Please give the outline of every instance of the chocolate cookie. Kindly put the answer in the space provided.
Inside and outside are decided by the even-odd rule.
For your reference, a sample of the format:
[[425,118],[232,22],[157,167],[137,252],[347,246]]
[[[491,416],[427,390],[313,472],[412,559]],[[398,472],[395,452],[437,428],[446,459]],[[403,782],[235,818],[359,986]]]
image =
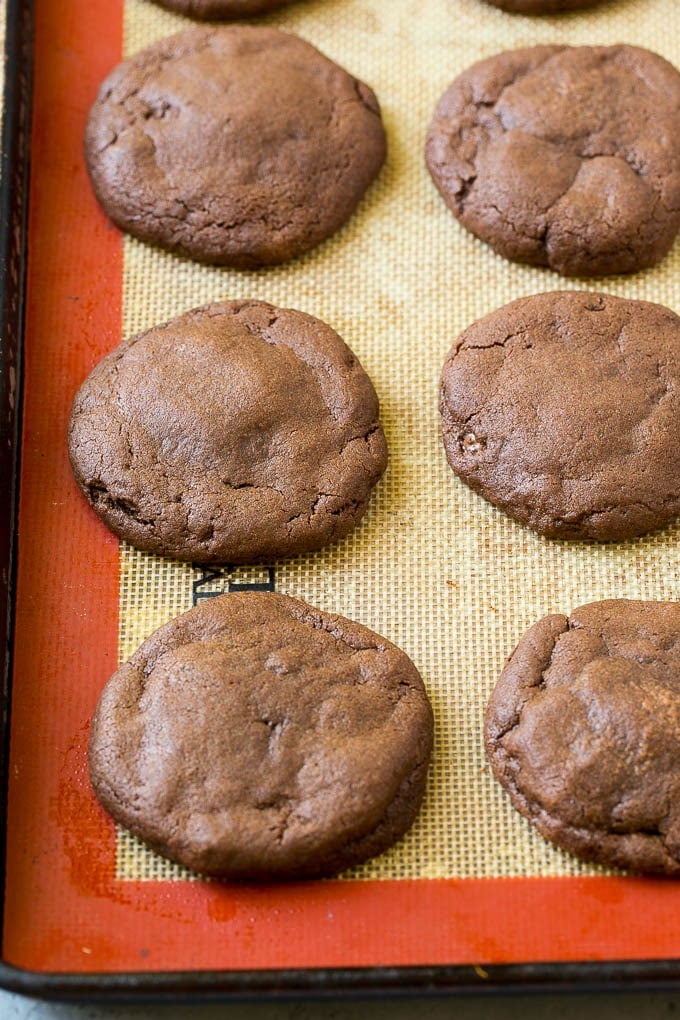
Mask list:
[[569,616],[554,615],[543,618],[528,631],[511,656],[488,705],[485,732],[487,752],[496,778],[508,790],[514,807],[551,841],[582,858],[611,866],[672,875],[680,875],[680,604],[611,600],[579,607]]
[[585,292],[553,292],[516,300],[471,325],[456,341],[443,366],[440,401],[444,443],[450,467],[472,488],[514,518],[551,538],[621,540],[660,528],[680,514],[680,317],[660,305]]
[[198,28],[164,39],[120,64],[103,84],[89,117],[85,139],[86,161],[96,196],[114,223],[134,236],[200,261],[245,268],[280,263],[297,256],[331,235],[348,219],[384,161],[386,144],[378,103],[372,91],[298,37],[265,27],[234,26],[219,28]]
[[631,272],[656,264],[669,250],[680,226],[680,73],[660,56],[640,48],[620,45],[611,47],[538,46],[500,54],[477,63],[455,80],[439,102],[427,139],[426,158],[430,172],[447,205],[465,227],[508,259],[552,268],[567,276]]
[[76,481],[95,510],[117,535],[141,549],[199,563],[240,563],[267,560],[315,549],[348,533],[364,515],[372,488],[385,470],[387,453],[374,386],[351,351],[329,326],[302,312],[278,309],[258,300],[209,304],[128,340],[97,365],[75,396],[69,427],[69,450]]
[[198,20],[226,20],[251,16],[264,13],[290,4],[294,0],[155,0],[162,6],[172,11],[187,15]]
[[508,12],[525,13],[531,14],[550,13],[579,9],[594,6],[602,0],[487,0],[485,1]]
[[99,800],[115,819],[167,857],[204,874],[245,879],[288,878],[332,874],[384,851],[404,834],[416,816],[424,791],[432,741],[432,712],[418,672],[405,653],[361,625],[316,610],[302,602],[274,593],[237,593],[211,599],[156,631],[109,681],[102,694],[93,722],[90,745],[90,777]]

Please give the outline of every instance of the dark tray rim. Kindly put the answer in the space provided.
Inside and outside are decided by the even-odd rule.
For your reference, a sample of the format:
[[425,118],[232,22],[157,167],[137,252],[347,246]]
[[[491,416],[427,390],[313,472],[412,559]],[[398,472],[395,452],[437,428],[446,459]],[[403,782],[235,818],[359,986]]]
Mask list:
[[[489,993],[672,990],[680,989],[680,960],[513,964],[507,965],[336,968],[228,971],[52,973],[23,970],[0,959],[0,988],[34,997],[70,1001],[172,1001],[191,999],[267,1000],[320,999],[340,995],[349,998],[388,996],[436,996]],[[5,72],[0,191],[0,420],[0,476],[10,480],[0,499],[0,618],[3,630],[0,651],[0,876],[3,902],[6,877],[5,856],[14,593],[16,563],[21,405],[21,358],[24,318],[33,51],[33,0],[6,0]],[[0,939],[5,913],[0,918]]]
[[13,992],[55,1001],[164,1002],[225,1000],[244,1002],[381,998],[423,998],[532,993],[538,994],[611,992],[674,991],[680,987],[680,961],[650,960],[646,961],[598,962],[558,964],[553,963],[471,966],[333,968],[272,970],[91,973],[41,973],[23,970],[0,962],[0,987]]

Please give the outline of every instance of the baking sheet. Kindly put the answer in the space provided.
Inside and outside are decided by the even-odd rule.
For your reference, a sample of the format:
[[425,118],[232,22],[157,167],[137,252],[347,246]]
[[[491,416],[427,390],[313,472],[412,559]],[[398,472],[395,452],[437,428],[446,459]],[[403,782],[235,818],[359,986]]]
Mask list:
[[[428,796],[418,823],[399,847],[354,871],[355,878],[423,878],[593,874],[597,870],[550,846],[512,810],[486,766],[480,734],[484,705],[506,658],[525,629],[546,612],[567,612],[583,602],[606,597],[675,598],[680,560],[680,528],[619,546],[570,545],[543,540],[496,512],[453,477],[442,453],[437,405],[439,372],[453,340],[472,320],[513,298],[547,289],[588,287],[587,281],[563,281],[554,273],[510,265],[458,227],[436,192],[423,165],[423,137],[438,98],[451,79],[474,60],[505,48],[540,42],[607,43],[625,39],[655,49],[680,65],[680,42],[668,29],[675,16],[668,0],[609,3],[584,15],[547,19],[512,17],[477,0],[434,0],[423,17],[422,3],[399,0],[316,1],[292,6],[266,22],[299,33],[375,88],[383,107],[390,148],[389,163],[354,218],[340,234],[304,258],[274,270],[245,273],[196,266],[131,239],[124,239],[123,333],[128,335],[215,298],[254,297],[311,312],[333,325],[352,347],[377,385],[390,452],[390,466],[363,525],[345,541],[321,553],[276,564],[276,589],[361,621],[402,646],[420,667],[437,710],[437,741]],[[191,605],[191,572],[124,547],[121,555],[120,652],[125,659],[154,628]],[[680,247],[655,271],[594,284],[608,292],[680,306]],[[147,0],[126,0],[123,51],[129,54],[187,25],[187,19],[169,14]],[[119,874],[134,879],[156,874],[159,864],[140,845],[122,836],[119,847]]]
[[[672,957],[680,953],[676,885],[606,874],[551,847],[514,813],[491,777],[483,755],[480,720],[489,691],[520,634],[536,617],[601,597],[676,598],[680,528],[625,544],[604,546],[547,542],[510,521],[464,487],[448,470],[439,439],[437,389],[440,366],[455,336],[473,319],[516,297],[544,290],[589,287],[680,307],[679,247],[654,271],[590,283],[504,262],[459,227],[444,207],[423,167],[423,137],[436,100],[451,79],[474,60],[507,47],[543,42],[638,42],[680,64],[680,30],[673,0],[617,0],[585,13],[544,18],[513,17],[474,0],[433,0],[428,6],[404,0],[308,0],[261,21],[298,32],[374,87],[382,104],[390,145],[388,164],[351,222],[336,237],[290,265],[256,273],[201,267],[120,236],[96,207],[82,166],[81,127],[100,80],[121,56],[190,23],[145,1],[46,3],[37,10],[37,67],[34,129],[19,574],[10,784],[5,956],[12,963],[39,971],[76,972],[205,968],[385,966]],[[63,442],[70,399],[89,368],[123,336],[212,299],[253,296],[310,312],[333,324],[357,353],[377,387],[392,460],[365,520],[355,533],[327,551],[272,565],[275,588],[361,621],[403,647],[421,669],[436,711],[437,740],[428,796],[419,820],[400,846],[335,881],[261,890],[194,881],[109,823],[92,798],[86,778],[85,747],[90,713],[108,675],[154,627],[192,604],[202,572],[118,546],[74,492]],[[214,588],[240,580],[225,572]]]

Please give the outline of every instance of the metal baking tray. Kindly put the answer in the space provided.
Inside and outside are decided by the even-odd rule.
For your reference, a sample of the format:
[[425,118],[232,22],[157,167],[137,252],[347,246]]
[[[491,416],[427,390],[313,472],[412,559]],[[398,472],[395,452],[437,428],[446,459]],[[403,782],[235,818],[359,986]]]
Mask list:
[[[117,543],[85,512],[70,482],[62,431],[64,412],[82,369],[82,351],[95,329],[105,351],[121,338],[121,238],[88,201],[74,201],[85,179],[76,141],[100,78],[121,57],[123,5],[105,0],[42,0],[35,10],[28,0],[7,0],[2,160],[2,338],[0,388],[2,695],[0,778],[1,859],[4,900],[0,986],[35,996],[70,999],[317,997],[344,994],[417,994],[680,986],[680,887],[677,883],[604,874],[539,878],[458,877],[235,887],[170,878],[141,882],[116,878],[115,835],[89,790],[85,757],[88,723],[101,683],[115,668],[118,654],[119,564]],[[194,600],[204,597],[216,578],[228,587],[242,583],[219,571],[193,580]],[[273,572],[252,583],[271,587]]]

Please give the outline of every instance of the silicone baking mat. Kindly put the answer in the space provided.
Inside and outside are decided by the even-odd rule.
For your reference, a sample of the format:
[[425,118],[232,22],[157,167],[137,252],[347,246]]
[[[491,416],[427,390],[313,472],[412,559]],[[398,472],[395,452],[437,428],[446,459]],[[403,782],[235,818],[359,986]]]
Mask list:
[[[37,5],[18,584],[11,736],[4,958],[33,971],[92,972],[415,965],[668,958],[680,955],[680,884],[605,873],[553,848],[513,812],[485,763],[481,735],[483,708],[507,656],[524,630],[539,616],[603,597],[678,598],[680,526],[629,543],[604,546],[547,542],[501,515],[459,482],[447,468],[439,437],[438,376],[454,337],[472,320],[518,296],[560,288],[588,288],[680,306],[680,244],[658,268],[630,277],[564,281],[551,272],[510,265],[464,231],[445,208],[423,166],[424,133],[440,93],[471,62],[501,49],[537,43],[634,43],[652,48],[680,66],[680,23],[675,0],[611,0],[587,12],[540,18],[513,16],[474,0],[305,0],[259,21],[301,34],[376,89],[389,136],[389,161],[352,220],[336,237],[287,266],[252,273],[202,267],[121,236],[95,205],[81,154],[84,119],[102,78],[121,57],[191,23],[145,0],[45,0]],[[274,588],[362,622],[404,648],[421,671],[435,707],[437,738],[427,797],[415,827],[394,850],[334,880],[278,886],[236,886],[198,880],[114,827],[95,802],[87,780],[86,746],[90,716],[106,678],[156,626],[207,596],[245,583]],[[390,450],[390,466],[359,529],[328,550],[259,568],[201,570],[120,547],[83,503],[70,476],[64,434],[75,388],[100,357],[127,335],[211,300],[249,296],[304,310],[329,322],[352,347],[375,382]]]

